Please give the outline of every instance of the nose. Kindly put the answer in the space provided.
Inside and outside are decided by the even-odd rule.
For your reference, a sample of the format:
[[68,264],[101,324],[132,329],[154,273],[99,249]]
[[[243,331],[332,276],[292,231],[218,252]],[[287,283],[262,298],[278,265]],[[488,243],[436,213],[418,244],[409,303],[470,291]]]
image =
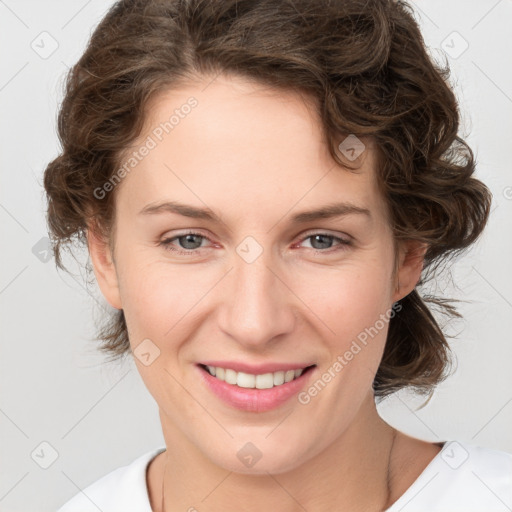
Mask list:
[[267,257],[265,251],[254,261],[250,263],[235,255],[234,267],[227,277],[223,286],[224,294],[218,318],[219,326],[223,333],[235,340],[247,350],[261,350],[276,342],[284,335],[293,331],[295,323],[294,295],[285,279]]

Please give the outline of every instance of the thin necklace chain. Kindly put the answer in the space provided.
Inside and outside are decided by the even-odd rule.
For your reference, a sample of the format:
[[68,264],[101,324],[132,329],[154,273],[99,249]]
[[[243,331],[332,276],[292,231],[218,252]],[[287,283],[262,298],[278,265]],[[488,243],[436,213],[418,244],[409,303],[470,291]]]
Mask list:
[[[387,493],[386,504],[388,504],[390,499],[391,494],[390,481],[390,468],[391,456],[394,445],[397,430],[393,429],[392,441],[388,457],[387,474],[386,480],[387,484]],[[165,478],[167,467],[168,457],[166,456],[165,460],[163,477],[162,482],[162,495],[161,512],[165,512],[165,499],[164,486]]]
[[168,459],[168,456],[166,455],[164,468],[164,472],[162,482],[162,497],[161,512],[165,512],[164,491],[164,485],[166,472]]

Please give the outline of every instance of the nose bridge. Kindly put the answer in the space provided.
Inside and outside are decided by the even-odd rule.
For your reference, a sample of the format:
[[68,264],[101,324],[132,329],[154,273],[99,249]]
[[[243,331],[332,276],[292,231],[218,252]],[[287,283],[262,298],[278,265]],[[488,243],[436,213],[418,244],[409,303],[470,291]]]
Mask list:
[[293,328],[294,317],[289,298],[289,292],[287,288],[278,277],[279,273],[274,267],[270,252],[260,250],[260,254],[255,256],[256,247],[249,245],[240,244],[234,257],[234,267],[228,278],[226,293],[223,303],[220,327],[224,332],[243,344],[257,346],[265,343]]

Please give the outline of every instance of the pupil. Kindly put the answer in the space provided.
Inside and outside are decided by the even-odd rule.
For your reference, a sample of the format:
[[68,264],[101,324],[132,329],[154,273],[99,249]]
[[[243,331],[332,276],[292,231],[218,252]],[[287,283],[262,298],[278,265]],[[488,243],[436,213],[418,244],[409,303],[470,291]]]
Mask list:
[[[201,238],[200,236],[192,234],[190,234],[180,237],[180,242],[184,247],[186,249],[191,249],[198,248],[193,245],[197,244],[197,242],[194,243],[194,238]],[[190,242],[192,245],[192,247],[187,246]],[[184,240],[186,241],[183,245],[182,241]],[[199,240],[199,244],[198,246],[200,246],[200,242]]]
[[[313,241],[312,246],[316,249],[329,248],[329,245],[331,241],[330,236],[324,235],[314,235],[313,237]],[[320,239],[320,243],[321,247],[315,247],[316,239]],[[324,246],[322,246],[322,238],[324,241]]]

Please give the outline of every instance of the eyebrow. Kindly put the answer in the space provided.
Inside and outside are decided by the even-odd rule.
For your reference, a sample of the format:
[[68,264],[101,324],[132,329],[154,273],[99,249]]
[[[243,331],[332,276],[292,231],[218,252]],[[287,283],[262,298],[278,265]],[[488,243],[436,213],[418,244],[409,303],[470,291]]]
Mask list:
[[[359,214],[367,216],[370,220],[372,217],[371,212],[366,208],[361,207],[348,202],[340,202],[326,205],[319,208],[294,214],[289,221],[293,224],[300,224],[323,219],[327,219],[344,216],[352,214]],[[139,211],[138,215],[150,215],[166,213],[172,213],[187,217],[222,223],[221,219],[209,208],[200,208],[175,201],[166,201],[161,203],[147,205]]]

